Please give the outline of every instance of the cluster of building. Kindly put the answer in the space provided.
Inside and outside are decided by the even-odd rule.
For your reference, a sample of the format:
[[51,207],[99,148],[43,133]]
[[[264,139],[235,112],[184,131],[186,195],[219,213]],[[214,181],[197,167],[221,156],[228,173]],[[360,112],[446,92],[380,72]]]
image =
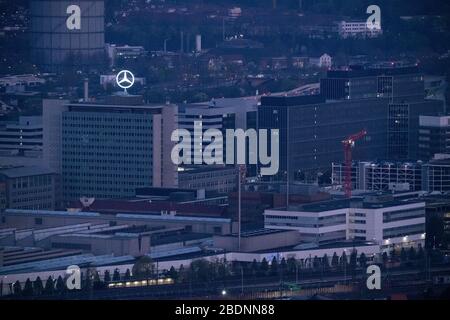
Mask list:
[[[299,66],[307,63],[330,70],[320,82],[282,93],[236,98],[222,98],[200,103],[152,104],[145,102],[143,96],[120,92],[91,99],[86,81],[84,99],[76,100],[49,97],[42,102],[43,117],[22,117],[16,122],[0,123],[0,272],[0,295],[9,293],[11,282],[65,275],[65,268],[70,265],[93,266],[102,274],[116,269],[123,273],[131,269],[137,258],[146,255],[158,264],[159,271],[186,266],[196,259],[239,261],[245,262],[290,258],[311,262],[311,258],[346,254],[356,250],[374,263],[386,252],[403,247],[424,245],[427,238],[427,215],[431,213],[442,219],[447,237],[450,223],[450,121],[442,96],[431,90],[426,94],[424,76],[416,66],[349,66],[344,69],[332,70],[332,56],[324,54],[318,58],[293,60]],[[80,56],[73,57],[81,67],[94,64],[104,51],[104,0],[80,1],[88,28],[70,32],[65,28],[66,16],[57,2],[31,1],[33,53],[40,65],[53,70],[64,67],[73,52],[80,52]],[[170,139],[175,129],[185,129],[194,137],[199,122],[203,133],[212,128],[224,133],[228,129],[279,129],[279,170],[276,175],[261,177],[259,164],[247,166],[244,180],[235,165],[204,166],[193,151],[207,148],[205,141],[197,145],[194,139],[184,146],[192,151],[192,165],[176,165],[171,158],[174,142]],[[350,171],[355,197],[344,198],[342,192],[345,170],[342,140],[362,130],[368,134],[355,145]],[[107,52],[113,67],[123,60],[136,59],[147,54],[143,47],[107,45]],[[338,29],[341,37],[375,37],[383,33],[381,29],[369,30],[365,22],[341,22]],[[35,86],[43,83],[31,77],[22,78],[5,79],[14,86]],[[234,39],[226,43],[226,47],[246,46],[259,47],[257,43]],[[271,59],[273,69],[289,68],[284,59]],[[232,20],[241,19],[242,11],[236,7],[227,13]],[[328,173],[331,177],[331,184],[319,187],[318,180]],[[105,86],[115,80],[115,75],[103,75],[100,83]],[[196,53],[202,52],[201,38],[197,38]],[[208,65],[214,70],[220,64],[208,59]],[[135,78],[136,82],[145,85],[145,78]],[[255,76],[250,82],[264,80]],[[247,159],[250,150],[245,142]]]
[[[42,151],[42,161],[33,166],[19,166],[9,163],[0,172],[0,203],[2,207],[0,245],[6,248],[0,269],[4,283],[49,271],[44,266],[56,264],[54,273],[62,272],[62,261],[80,262],[89,261],[100,270],[128,270],[137,256],[148,255],[157,262],[161,270],[188,264],[195,259],[222,259],[244,261],[293,257],[297,259],[350,252],[355,248],[375,261],[385,252],[395,248],[425,245],[427,230],[427,214],[429,210],[448,222],[448,161],[446,139],[448,123],[443,101],[425,99],[424,78],[415,67],[409,68],[352,68],[341,71],[329,71],[327,77],[321,81],[319,95],[293,95],[281,94],[231,99],[216,99],[206,103],[149,105],[139,96],[120,93],[93,101],[44,100],[42,121],[34,125],[36,119],[22,118],[17,125],[7,125],[1,136],[13,137],[3,141],[2,149],[15,149],[22,154],[31,141]],[[242,192],[237,193],[238,171],[234,166],[175,165],[169,156],[174,143],[169,139],[174,129],[183,128],[194,134],[197,121],[203,121],[203,129],[280,129],[280,170],[277,176],[258,177],[258,166],[249,166]],[[354,148],[352,178],[355,197],[343,199],[341,189],[344,172],[341,140],[363,128],[369,135]],[[299,180],[315,180],[328,169],[332,171],[332,185],[327,188],[312,185],[298,184]],[[239,199],[242,203],[243,231],[238,233]],[[43,138],[34,141],[34,130]],[[190,148],[206,148],[204,144]]]

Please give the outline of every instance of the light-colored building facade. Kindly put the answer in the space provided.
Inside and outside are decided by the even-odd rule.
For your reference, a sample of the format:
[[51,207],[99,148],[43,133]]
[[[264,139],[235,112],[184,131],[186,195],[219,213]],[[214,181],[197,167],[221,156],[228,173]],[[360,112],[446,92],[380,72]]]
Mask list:
[[341,21],[338,25],[338,29],[340,37],[344,38],[353,37],[377,37],[383,33],[382,28],[378,28],[370,29],[367,26],[367,21]]
[[337,200],[295,207],[290,207],[288,211],[275,209],[266,210],[264,214],[265,222],[265,227],[271,229],[298,230],[301,234],[304,241],[323,244],[352,239],[359,240],[374,241],[386,248],[393,246],[409,246],[424,242],[425,236],[425,202],[414,201],[410,202],[401,202],[389,199],[372,198],[356,198],[349,200]]
[[418,143],[420,159],[428,161],[433,158],[435,154],[442,153],[450,154],[450,116],[419,116],[419,139]]

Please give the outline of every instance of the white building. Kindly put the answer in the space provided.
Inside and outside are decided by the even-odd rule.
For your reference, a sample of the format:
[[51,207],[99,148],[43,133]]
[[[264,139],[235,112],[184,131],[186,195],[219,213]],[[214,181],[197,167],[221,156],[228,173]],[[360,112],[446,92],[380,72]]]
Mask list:
[[[217,129],[224,133],[226,129],[244,129],[256,127],[256,112],[259,101],[259,96],[248,96],[250,97],[230,98],[224,98],[214,99],[208,102],[197,103],[193,104],[183,104],[179,106],[178,121],[178,128],[188,130],[191,134],[193,138],[196,130],[204,132],[209,129]],[[194,147],[194,138],[191,142],[192,158],[192,164],[202,164],[202,159],[201,152],[210,142],[203,141],[202,146],[198,146],[196,151]],[[189,145],[182,143],[183,148]]]
[[144,56],[146,53],[145,48],[141,46],[131,46],[127,45],[121,46],[117,46],[114,44],[106,44],[106,50],[110,63],[111,66],[115,66],[117,62],[118,59],[135,59],[139,57]]
[[331,68],[332,66],[332,57],[326,53],[324,53],[324,54],[317,58],[310,58],[310,64],[316,66],[320,68]]
[[368,29],[366,21],[341,21],[338,26],[339,34],[341,38],[356,37],[377,37],[382,34],[382,30],[380,26],[380,28]]
[[425,241],[425,202],[416,201],[404,202],[395,200],[390,196],[372,196],[370,197],[328,201],[300,206],[291,206],[288,211],[279,209],[266,210],[264,214],[265,227],[272,229],[298,230],[305,241],[321,244],[331,243],[349,239],[375,241],[384,248],[396,246],[404,246],[409,247]]
[[37,87],[46,83],[45,79],[36,76],[32,74],[24,74],[22,75],[16,75],[8,76],[0,78],[0,89],[9,92],[14,92],[23,91],[28,88],[32,88]]

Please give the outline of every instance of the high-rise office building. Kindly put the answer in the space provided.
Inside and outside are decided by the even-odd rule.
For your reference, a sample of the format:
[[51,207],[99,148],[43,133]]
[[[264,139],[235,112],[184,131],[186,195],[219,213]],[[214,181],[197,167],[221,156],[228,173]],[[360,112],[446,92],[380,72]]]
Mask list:
[[[171,160],[170,155],[173,144],[170,140],[171,133],[176,127],[176,105],[148,105],[137,103],[134,96],[115,98],[101,103],[59,103],[59,108],[51,101],[44,101],[44,119],[48,120],[49,126],[44,121],[44,141],[53,139],[61,142],[55,146],[44,146],[45,158],[51,160],[51,164],[62,173],[63,182],[64,200],[71,200],[84,196],[100,198],[117,198],[134,196],[136,188],[152,186],[172,187],[177,185],[177,176],[176,167]],[[47,137],[46,132],[55,134],[60,136]]]
[[[241,129],[245,131],[250,128],[256,129],[257,125],[257,109],[259,102],[259,96],[249,96],[251,97],[233,98],[227,98],[215,99],[209,102],[192,104],[183,104],[179,106],[178,123],[178,128],[188,130],[192,137],[190,145],[191,153],[191,160],[192,164],[201,165],[202,163],[201,151],[211,142],[203,141],[201,146],[195,146],[193,136],[194,138],[195,131],[203,133],[209,129],[216,129],[220,131],[225,138],[227,129]],[[256,175],[256,165],[249,165],[247,168],[247,175],[252,176]],[[224,140],[223,149],[223,158],[225,163],[226,145]],[[190,147],[182,142],[182,146]]]
[[293,230],[298,230],[303,241],[319,244],[326,244],[351,239],[356,240],[375,241],[384,249],[403,246],[407,248],[420,244],[424,245],[425,235],[425,202],[421,200],[400,201],[388,195],[371,196],[341,200],[324,201],[313,204],[299,205],[292,205],[287,209],[266,209],[264,215],[265,227],[270,229]]
[[[363,130],[367,130],[368,134],[363,141],[358,141],[353,153],[354,159],[371,159],[385,157],[387,150],[387,104],[384,99],[356,100],[341,101],[330,103],[325,103],[323,97],[319,96],[275,97],[262,97],[258,115],[258,125],[260,129],[279,128],[280,149],[279,172],[278,179],[286,179],[286,171],[289,171],[290,178],[294,178],[305,173],[315,174],[320,169],[331,167],[331,163],[343,159],[343,150],[341,141],[348,136]],[[311,175],[306,178],[315,179]]]
[[420,116],[419,125],[420,125],[419,132],[418,148],[419,150],[419,158],[423,160],[428,160],[433,158],[435,154],[441,154],[445,153],[450,154],[450,116]]
[[424,99],[424,91],[423,78],[415,67],[409,68],[359,69],[344,71],[330,71],[327,78],[321,81],[321,95],[315,96],[281,97],[268,96],[261,98],[261,106],[258,111],[258,125],[260,129],[280,128],[280,167],[279,174],[285,179],[287,170],[292,178],[307,171],[311,171],[313,181],[318,170],[331,168],[331,162],[339,162],[343,160],[342,139],[366,129],[367,134],[362,141],[358,141],[353,151],[353,159],[358,160],[390,159],[395,160],[416,160],[418,155],[419,115],[436,115],[444,111],[442,101]]

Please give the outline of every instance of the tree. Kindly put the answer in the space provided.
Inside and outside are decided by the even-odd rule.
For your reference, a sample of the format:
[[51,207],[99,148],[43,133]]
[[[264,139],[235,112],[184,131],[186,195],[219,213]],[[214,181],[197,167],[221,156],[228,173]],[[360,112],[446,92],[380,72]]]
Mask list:
[[27,279],[24,286],[22,293],[22,295],[26,297],[30,297],[33,296],[33,286],[31,281],[28,277]]
[[397,256],[395,248],[390,252],[390,257],[391,261],[395,261],[395,260]]
[[120,272],[118,268],[117,267],[114,271],[113,276],[113,281],[120,281]]
[[339,259],[336,253],[337,252],[334,252],[332,258],[331,264],[333,268],[337,268],[339,265]]
[[34,282],[33,284],[33,288],[35,295],[41,295],[43,292],[43,284],[41,278],[38,276]]
[[44,290],[45,294],[50,295],[54,293],[54,282],[52,277],[50,276],[49,276],[46,282]]
[[355,270],[355,269],[357,265],[357,252],[356,250],[352,250],[350,257],[350,264],[349,262],[351,270]]
[[225,259],[224,261],[218,262],[218,266],[217,273],[219,279],[224,279],[228,277],[230,273],[230,272],[227,261]]
[[207,260],[203,259],[199,259],[192,262],[190,266],[189,272],[189,276],[192,280],[200,282],[207,283],[213,280],[214,275],[213,274],[212,270],[211,265]]
[[175,281],[176,281],[178,277],[178,273],[174,267],[172,265],[171,267],[167,273],[167,277],[168,277],[174,280]]
[[124,276],[124,280],[130,280],[131,278],[131,273],[129,269],[127,269]]
[[66,286],[62,277],[60,275],[57,279],[56,284],[56,292],[60,294],[64,293],[66,288]]
[[107,283],[111,282],[111,278],[109,270],[105,270],[104,277],[104,282]]
[[280,262],[280,270],[284,275],[287,271],[287,263],[284,257],[283,257]]
[[273,257],[273,258],[270,265],[270,271],[271,275],[276,275],[278,272],[278,263],[276,257]]
[[313,267],[314,269],[318,269],[320,265],[320,261],[318,257],[316,256],[314,256],[313,261]]
[[408,254],[408,259],[411,260],[411,261],[416,260],[416,251],[414,247],[410,247]]
[[14,295],[19,296],[22,294],[22,288],[20,282],[17,280],[13,285],[13,291]]
[[418,245],[417,259],[419,260],[423,260],[425,257],[424,249],[423,248],[421,244]]
[[367,258],[364,252],[363,251],[360,255],[359,262],[360,266],[365,269],[367,265]]
[[251,270],[252,276],[256,276],[258,274],[259,270],[259,268],[258,263],[256,259],[253,259],[251,266]]
[[383,266],[386,267],[389,259],[388,256],[387,252],[385,252],[387,251],[383,252],[382,256]]
[[189,276],[188,272],[184,267],[182,263],[178,271],[178,281],[179,283],[183,283],[187,281]]
[[348,263],[347,259],[347,255],[346,255],[345,251],[344,251],[341,256],[340,260],[340,264],[342,268],[346,267]]
[[93,273],[93,288],[95,289],[99,289],[103,288],[103,283],[100,278],[99,272],[96,269]]
[[154,264],[152,260],[149,256],[143,255],[145,256],[140,257],[137,262],[133,265],[132,272],[135,277],[140,278],[150,278],[154,276],[155,268]]
[[294,257],[289,257],[287,261],[287,270],[289,274],[294,274],[296,271],[296,266],[297,262]]
[[260,270],[261,275],[267,275],[268,269],[269,271],[269,266],[267,261],[264,257],[261,263]]
[[325,271],[326,270],[329,268],[329,259],[327,255],[328,254],[324,254],[324,256],[322,258],[322,265]]
[[400,253],[400,256],[401,262],[406,262],[407,258],[407,254],[405,249],[403,246]]

